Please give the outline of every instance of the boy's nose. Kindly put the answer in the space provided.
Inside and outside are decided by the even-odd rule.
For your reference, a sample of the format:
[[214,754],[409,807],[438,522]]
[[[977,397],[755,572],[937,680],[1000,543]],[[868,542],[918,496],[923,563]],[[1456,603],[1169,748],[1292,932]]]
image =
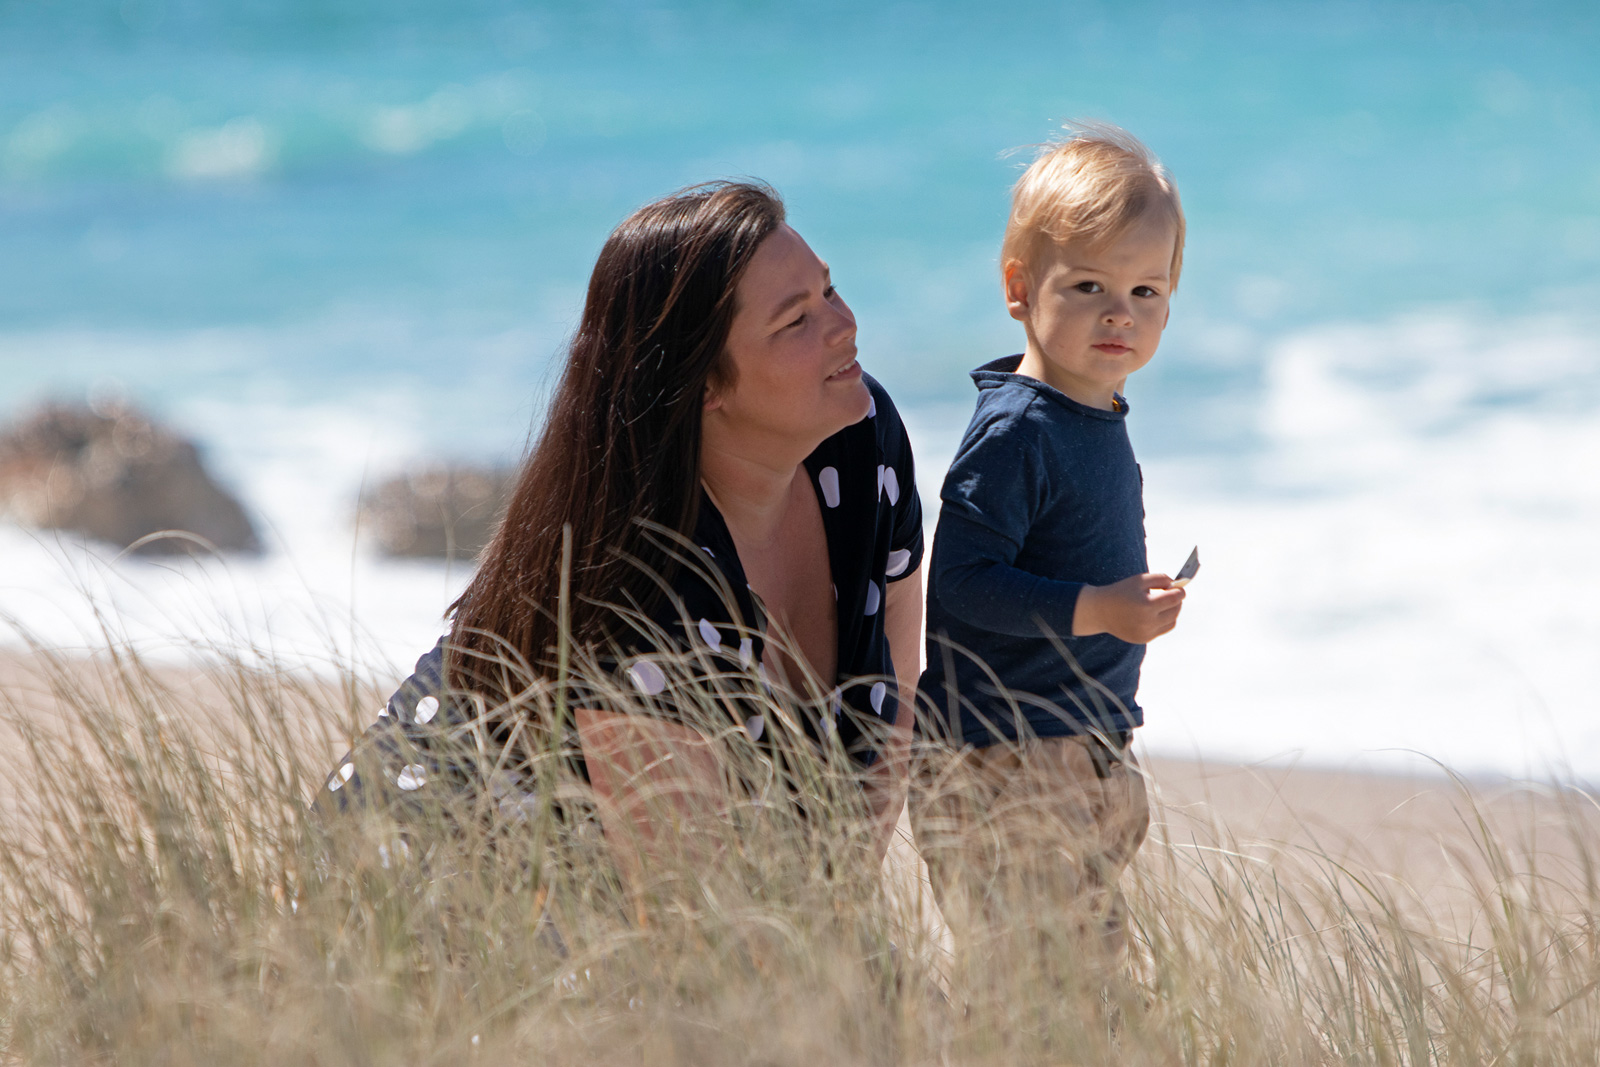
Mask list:
[[1131,307],[1122,302],[1117,302],[1108,306],[1103,313],[1103,322],[1107,325],[1128,326],[1132,325],[1132,318]]

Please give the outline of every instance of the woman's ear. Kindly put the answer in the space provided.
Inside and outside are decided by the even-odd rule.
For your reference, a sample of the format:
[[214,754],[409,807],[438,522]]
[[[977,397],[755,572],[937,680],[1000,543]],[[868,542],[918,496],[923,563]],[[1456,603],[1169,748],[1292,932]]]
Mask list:
[[730,357],[725,352],[721,359],[715,364],[707,375],[703,391],[703,413],[709,413],[723,407],[727,398],[731,393],[735,381]]
[[1019,260],[1011,259],[1003,266],[1003,288],[1008,312],[1012,318],[1021,321],[1027,319],[1030,309],[1030,297],[1027,273],[1023,263]]

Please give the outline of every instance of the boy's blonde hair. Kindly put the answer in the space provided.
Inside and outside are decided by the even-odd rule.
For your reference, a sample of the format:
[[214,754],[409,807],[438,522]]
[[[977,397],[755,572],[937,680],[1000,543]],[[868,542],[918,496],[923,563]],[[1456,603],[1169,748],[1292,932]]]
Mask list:
[[1181,272],[1186,223],[1177,189],[1167,170],[1141,142],[1120,127],[1097,123],[1074,123],[1066,127],[1071,136],[1065,141],[1046,145],[1016,184],[1000,258],[1003,277],[1016,262],[1031,274],[1044,247],[1084,239],[1092,246],[1114,240],[1147,212],[1154,209],[1169,212],[1177,230],[1171,268],[1171,284],[1175,289]]

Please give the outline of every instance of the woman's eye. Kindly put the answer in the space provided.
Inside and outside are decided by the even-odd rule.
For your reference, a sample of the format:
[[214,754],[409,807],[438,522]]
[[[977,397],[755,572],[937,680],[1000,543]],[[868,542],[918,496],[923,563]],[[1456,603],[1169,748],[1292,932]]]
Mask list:
[[837,293],[837,285],[830,284],[823,292],[824,299],[832,299]]

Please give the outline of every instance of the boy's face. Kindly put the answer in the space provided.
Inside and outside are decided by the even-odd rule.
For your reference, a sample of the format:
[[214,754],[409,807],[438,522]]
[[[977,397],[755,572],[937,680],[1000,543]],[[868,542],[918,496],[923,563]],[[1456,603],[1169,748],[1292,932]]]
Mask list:
[[1176,225],[1164,212],[1151,211],[1135,221],[1118,237],[1096,248],[1077,241],[1048,247],[1030,270],[1017,262],[1007,265],[1005,289],[1009,313],[1026,326],[1027,346],[1019,372],[1045,382],[1083,404],[1109,410],[1126,377],[1144,366],[1153,357],[1169,315],[1170,274],[1176,236]]

